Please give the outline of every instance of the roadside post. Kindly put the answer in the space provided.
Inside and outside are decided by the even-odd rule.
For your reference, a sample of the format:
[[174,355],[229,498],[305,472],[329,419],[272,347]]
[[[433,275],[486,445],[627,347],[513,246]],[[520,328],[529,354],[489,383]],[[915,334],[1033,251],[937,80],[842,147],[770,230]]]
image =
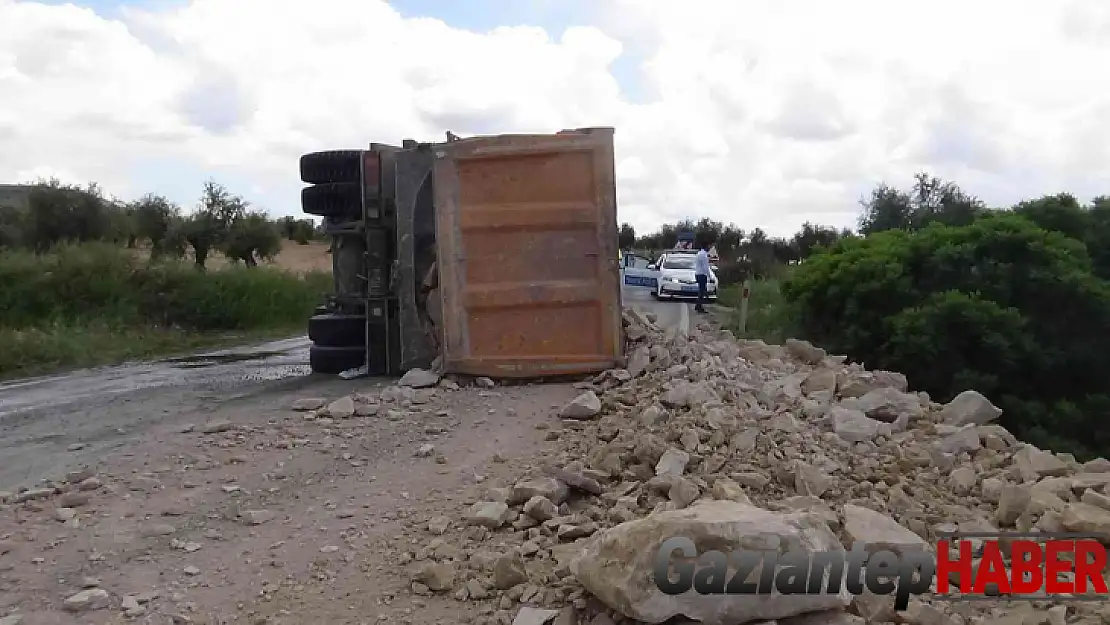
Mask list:
[[746,332],[746,323],[747,319],[750,294],[750,284],[748,279],[745,279],[742,284],[742,297],[740,306],[739,321],[739,329],[741,333]]

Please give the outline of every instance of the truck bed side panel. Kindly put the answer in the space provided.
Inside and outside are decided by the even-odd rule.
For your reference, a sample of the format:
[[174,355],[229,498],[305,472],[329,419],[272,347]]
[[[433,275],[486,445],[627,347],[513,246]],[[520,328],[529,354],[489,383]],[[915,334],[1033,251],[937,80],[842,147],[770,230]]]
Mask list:
[[520,378],[599,371],[613,367],[621,356],[622,344],[612,129],[592,129],[548,135],[507,135],[467,139],[436,146],[435,176],[440,283],[443,313],[444,362],[449,372]]

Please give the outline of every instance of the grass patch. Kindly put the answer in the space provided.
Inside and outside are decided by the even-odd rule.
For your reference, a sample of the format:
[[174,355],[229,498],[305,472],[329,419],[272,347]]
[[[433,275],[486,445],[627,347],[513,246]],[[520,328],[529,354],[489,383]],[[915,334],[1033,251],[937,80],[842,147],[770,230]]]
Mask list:
[[309,316],[331,287],[331,276],[322,272],[294,273],[270,267],[228,267],[217,271],[199,272],[189,262],[170,261],[151,264],[127,250],[108,245],[88,244],[61,248],[49,254],[39,255],[17,251],[0,252],[0,346],[0,377],[4,378],[181,352],[186,350],[291,334],[303,330]]
[[739,326],[740,307],[742,298],[742,285],[734,285],[723,288],[718,300],[722,305],[734,308],[728,326],[739,338],[761,339],[770,344],[783,344],[787,338],[794,338],[798,336],[797,316],[791,305],[783,297],[780,290],[781,281],[776,279],[751,280],[746,330],[741,333]]

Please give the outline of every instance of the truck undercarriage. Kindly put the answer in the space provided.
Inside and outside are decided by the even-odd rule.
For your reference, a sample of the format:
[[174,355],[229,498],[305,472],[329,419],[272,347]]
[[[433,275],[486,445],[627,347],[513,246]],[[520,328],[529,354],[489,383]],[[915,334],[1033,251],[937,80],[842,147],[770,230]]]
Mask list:
[[[334,292],[309,321],[312,371],[332,374],[364,367],[369,375],[398,375],[414,367],[431,368],[439,360],[446,372],[466,372],[505,377],[524,377],[603,370],[621,357],[619,273],[616,261],[615,190],[613,183],[612,129],[584,129],[548,135],[505,135],[460,139],[449,133],[447,143],[427,143],[405,140],[400,146],[372,143],[367,150],[341,150],[305,154],[300,161],[303,211],[323,218],[325,231],[332,239]],[[549,336],[564,326],[575,340]]]
[[368,150],[321,151],[301,157],[301,179],[311,185],[302,191],[302,210],[324,218],[324,229],[332,239],[334,293],[309,321],[310,359],[313,372],[334,373],[365,366],[372,375],[393,375],[410,368],[430,366],[436,353],[435,330],[426,306],[433,299],[425,283],[435,264],[435,230],[431,172],[431,145],[406,141],[403,148],[373,143]]

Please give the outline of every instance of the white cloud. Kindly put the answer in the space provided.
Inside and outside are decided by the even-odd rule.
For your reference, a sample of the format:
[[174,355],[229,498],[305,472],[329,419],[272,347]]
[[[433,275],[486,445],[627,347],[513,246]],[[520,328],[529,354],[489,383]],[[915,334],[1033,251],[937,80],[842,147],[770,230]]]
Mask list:
[[[184,177],[202,172],[239,181],[238,192],[280,214],[297,212],[297,157],[304,152],[412,139],[439,139],[448,128],[460,135],[505,132],[549,132],[577,126],[617,126],[620,217],[644,231],[665,219],[707,216],[785,235],[807,220],[851,226],[859,196],[881,180],[904,184],[918,168],[949,177],[998,205],[1047,192],[1110,193],[1110,28],[1110,5],[1101,0],[872,1],[781,0],[777,2],[600,0],[594,26],[549,33],[538,27],[499,28],[485,34],[462,31],[430,18],[406,19],[379,0],[194,0],[182,8],[149,12],[127,11],[123,21],[106,20],[87,9],[0,0],[0,181],[53,172],[78,181],[95,180],[124,197],[151,190],[141,175],[148,163],[179,163]],[[612,62],[623,53],[641,55],[646,102],[631,102],[613,74]],[[181,184],[199,191],[200,179]]]

